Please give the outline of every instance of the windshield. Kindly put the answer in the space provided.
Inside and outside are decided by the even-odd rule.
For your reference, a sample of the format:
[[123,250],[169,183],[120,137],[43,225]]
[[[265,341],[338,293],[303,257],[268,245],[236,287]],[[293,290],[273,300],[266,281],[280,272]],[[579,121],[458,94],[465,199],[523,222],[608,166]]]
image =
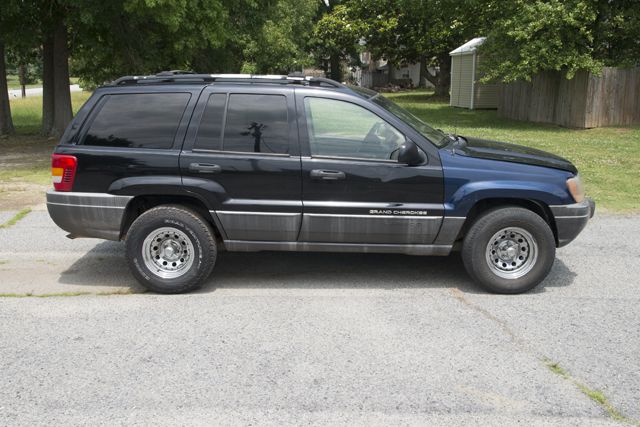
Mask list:
[[409,125],[433,143],[439,147],[443,147],[449,140],[447,137],[442,131],[434,129],[417,117],[380,94],[377,94],[370,99],[372,101],[400,119]]

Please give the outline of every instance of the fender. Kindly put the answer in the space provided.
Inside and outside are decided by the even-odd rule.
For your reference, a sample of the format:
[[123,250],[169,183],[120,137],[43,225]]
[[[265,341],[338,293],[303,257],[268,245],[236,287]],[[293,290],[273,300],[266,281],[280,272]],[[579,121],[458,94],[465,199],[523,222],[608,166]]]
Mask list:
[[572,176],[570,172],[546,167],[475,158],[445,152],[441,153],[445,186],[444,196],[445,216],[458,217],[466,217],[473,206],[481,200],[495,198],[509,198],[534,201],[548,205],[566,205],[574,202],[566,187],[566,180]]
[[108,193],[116,195],[139,196],[157,195],[188,196],[194,197],[203,203],[207,209],[212,210],[219,209],[224,201],[228,199],[224,188],[218,184],[210,180],[189,177],[153,175],[154,176],[143,176],[123,178],[115,181],[109,186]]

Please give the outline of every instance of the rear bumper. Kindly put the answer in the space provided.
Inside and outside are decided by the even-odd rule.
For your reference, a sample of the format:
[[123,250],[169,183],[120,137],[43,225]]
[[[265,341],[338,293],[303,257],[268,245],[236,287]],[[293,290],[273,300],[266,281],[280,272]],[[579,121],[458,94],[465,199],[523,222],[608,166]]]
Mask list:
[[593,216],[595,212],[595,202],[589,198],[585,198],[583,202],[567,205],[549,206],[554,216],[557,231],[558,243],[558,247],[564,246],[573,241],[584,228],[588,222]]
[[47,208],[50,216],[55,223],[73,237],[91,237],[118,241],[120,237],[121,227],[126,207],[132,196],[119,196],[103,193],[56,192],[50,189],[47,193]]

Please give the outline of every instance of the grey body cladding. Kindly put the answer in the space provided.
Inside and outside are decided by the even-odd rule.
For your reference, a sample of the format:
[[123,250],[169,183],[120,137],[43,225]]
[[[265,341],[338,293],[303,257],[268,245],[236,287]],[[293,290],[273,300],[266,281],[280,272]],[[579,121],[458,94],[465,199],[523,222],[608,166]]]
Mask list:
[[47,193],[47,208],[52,219],[58,226],[74,237],[92,237],[110,240],[120,240],[122,221],[126,207],[132,196],[120,196],[102,193],[58,192],[49,189]]
[[307,242],[269,242],[247,241],[238,241],[230,240],[224,242],[228,251],[295,251],[326,252],[344,252],[367,253],[395,253],[411,255],[436,255],[445,256],[449,254],[452,247],[451,245],[426,245],[404,244],[361,244],[339,243]]
[[258,212],[236,211],[211,211],[211,213],[216,215],[225,232],[225,235],[231,239],[248,240],[296,241],[299,232],[302,214],[298,213],[278,212]]
[[583,202],[567,205],[548,206],[554,216],[557,233],[558,243],[558,247],[564,246],[573,241],[586,225],[589,219],[594,216],[595,208],[595,204],[592,199],[587,198]]
[[[302,204],[304,213],[279,212],[209,211],[222,230],[225,246],[230,251],[301,251],[399,253],[415,255],[448,255],[464,223],[464,217],[444,217],[439,214],[444,210],[442,205],[398,205],[345,202],[314,202]],[[318,208],[326,212],[334,209],[339,212],[346,210],[363,213],[317,213]],[[272,206],[280,203],[274,202]]]
[[351,215],[304,213],[299,240],[306,242],[319,242],[379,244],[431,244],[441,225],[442,217],[416,216],[364,215]]
[[[222,235],[227,251],[298,251],[399,253],[415,255],[448,255],[464,222],[464,218],[425,215],[337,214],[256,211],[211,210],[211,216]],[[50,189],[47,193],[47,208],[54,222],[73,237],[89,237],[120,241],[123,219],[127,205],[134,196],[123,196],[100,193],[57,192]],[[430,205],[427,210],[422,206],[401,207],[403,211],[439,212]],[[355,209],[361,212],[368,212],[361,203],[341,203],[342,208]],[[314,206],[326,209],[332,207],[327,202]],[[376,206],[371,209],[387,209]]]

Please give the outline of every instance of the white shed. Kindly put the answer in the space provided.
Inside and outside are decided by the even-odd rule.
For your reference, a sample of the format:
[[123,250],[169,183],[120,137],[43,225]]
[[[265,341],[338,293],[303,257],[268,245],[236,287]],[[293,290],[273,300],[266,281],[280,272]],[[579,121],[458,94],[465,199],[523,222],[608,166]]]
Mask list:
[[450,52],[451,60],[451,88],[450,105],[452,106],[473,109],[496,109],[498,102],[498,84],[487,84],[478,82],[482,76],[479,74],[479,66],[481,58],[477,51],[478,47],[483,44],[486,39],[485,37],[479,37],[471,40],[461,46]]

